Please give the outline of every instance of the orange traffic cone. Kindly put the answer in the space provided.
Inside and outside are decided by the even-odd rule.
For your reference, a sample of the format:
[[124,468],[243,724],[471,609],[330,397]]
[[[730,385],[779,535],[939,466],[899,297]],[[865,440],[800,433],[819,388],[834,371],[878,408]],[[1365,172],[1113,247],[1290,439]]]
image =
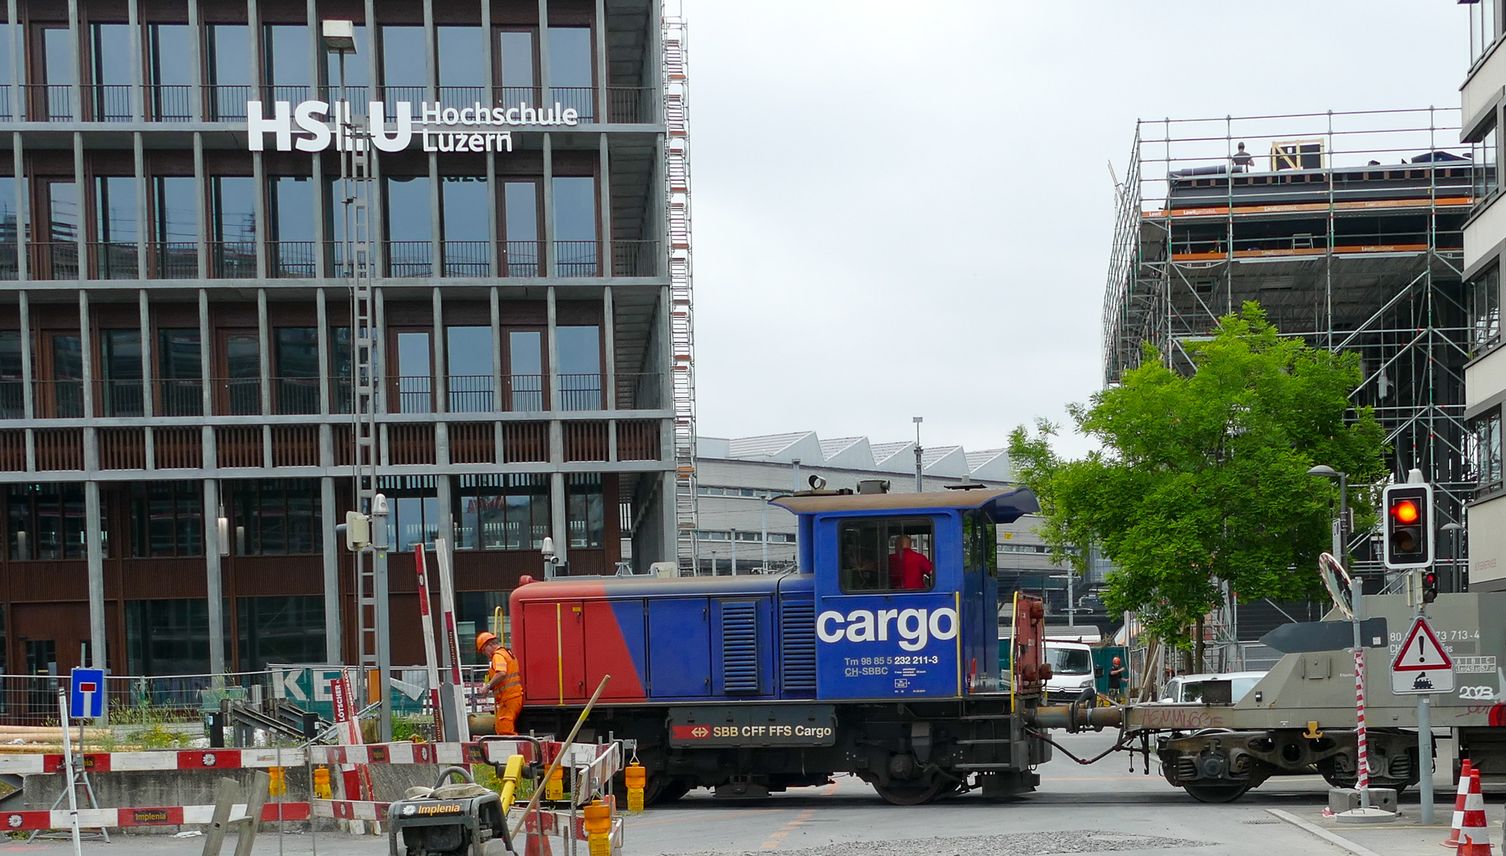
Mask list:
[[1451,826],[1451,833],[1440,845],[1456,848],[1459,843],[1464,814],[1472,771],[1471,761],[1467,758],[1462,760],[1459,780],[1456,795],[1456,799]]
[[1493,851],[1486,822],[1483,798],[1480,783],[1480,775],[1478,770],[1471,770],[1469,791],[1466,799],[1459,843],[1456,850],[1456,856],[1493,856]]

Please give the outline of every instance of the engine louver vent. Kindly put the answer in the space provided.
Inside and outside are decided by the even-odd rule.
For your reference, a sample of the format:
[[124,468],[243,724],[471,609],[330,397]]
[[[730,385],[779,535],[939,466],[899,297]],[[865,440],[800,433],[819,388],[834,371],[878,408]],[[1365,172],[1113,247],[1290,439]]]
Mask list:
[[722,602],[721,627],[723,654],[722,668],[724,689],[727,694],[754,695],[759,693],[757,613],[756,603],[751,602]]
[[781,635],[783,690],[785,694],[814,696],[816,689],[816,655],[813,601],[799,601],[783,600],[781,612]]

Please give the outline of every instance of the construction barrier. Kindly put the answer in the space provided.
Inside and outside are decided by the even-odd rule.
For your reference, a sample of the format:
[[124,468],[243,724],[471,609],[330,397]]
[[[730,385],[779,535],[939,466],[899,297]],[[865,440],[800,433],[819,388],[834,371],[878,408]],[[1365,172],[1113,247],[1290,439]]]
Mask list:
[[[96,773],[189,770],[198,771],[297,766],[304,763],[304,752],[300,749],[200,749],[196,750],[150,750],[107,753],[85,753],[80,755],[85,770]],[[0,755],[0,774],[26,775],[53,774],[64,768],[63,754],[40,754]]]
[[[175,826],[187,824],[209,824],[213,822],[214,804],[170,807],[82,808],[78,810],[79,826],[85,829]],[[71,814],[67,809],[5,812],[0,814],[0,831],[42,831],[71,828]],[[262,822],[298,822],[310,820],[310,807],[308,803],[266,804],[261,811]],[[231,822],[247,818],[247,804],[239,803],[232,807]]]

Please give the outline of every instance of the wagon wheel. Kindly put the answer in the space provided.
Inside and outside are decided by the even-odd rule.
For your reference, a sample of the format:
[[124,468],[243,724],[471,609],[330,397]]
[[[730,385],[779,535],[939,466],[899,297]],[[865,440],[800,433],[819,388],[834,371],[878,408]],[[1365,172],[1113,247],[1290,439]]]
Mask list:
[[1246,784],[1199,784],[1189,783],[1182,786],[1187,793],[1199,802],[1215,804],[1234,802],[1251,788]]
[[891,805],[904,806],[922,805],[932,802],[947,789],[947,783],[938,777],[928,780],[911,780],[892,782],[886,785],[878,782],[871,783],[878,795]]

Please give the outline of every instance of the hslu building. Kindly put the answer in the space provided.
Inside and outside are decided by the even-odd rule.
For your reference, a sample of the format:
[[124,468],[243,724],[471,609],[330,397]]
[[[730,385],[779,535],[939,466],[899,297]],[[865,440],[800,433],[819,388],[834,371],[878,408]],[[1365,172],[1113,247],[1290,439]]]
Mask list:
[[[690,554],[694,428],[690,381],[689,218],[683,29],[651,0],[7,0],[0,39],[0,460],[5,548],[0,563],[0,674],[30,674],[101,661],[117,675],[196,674],[264,668],[265,664],[356,661],[353,561],[334,529],[353,506],[359,416],[369,400],[375,486],[390,502],[392,653],[398,665],[421,660],[412,549],[445,536],[454,546],[459,620],[484,623],[522,573],[541,574],[546,536],[568,574],[612,572],[626,551],[640,565]],[[358,165],[334,102],[349,102],[352,127],[380,109],[385,144]],[[435,128],[423,110],[466,108],[469,121]],[[354,49],[324,34],[328,21],[353,21]]]

